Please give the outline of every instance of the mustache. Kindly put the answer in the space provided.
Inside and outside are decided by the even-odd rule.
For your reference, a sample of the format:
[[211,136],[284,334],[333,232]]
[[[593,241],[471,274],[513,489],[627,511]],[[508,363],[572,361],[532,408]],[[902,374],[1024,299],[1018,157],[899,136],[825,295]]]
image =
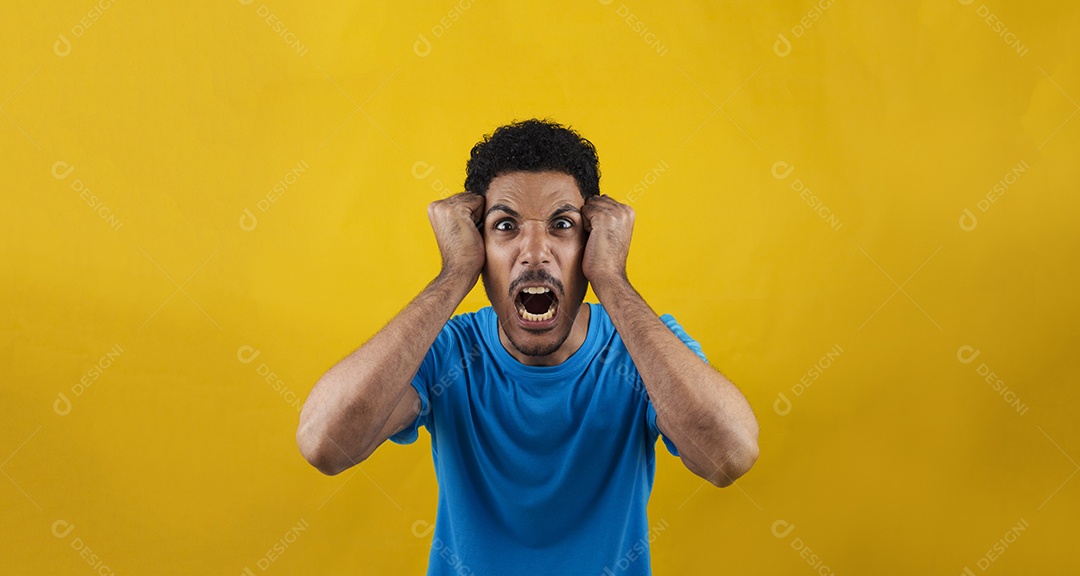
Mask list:
[[509,294],[511,298],[515,297],[521,285],[530,282],[545,282],[551,284],[558,292],[560,299],[565,295],[564,287],[561,281],[553,276],[544,269],[529,269],[511,283]]

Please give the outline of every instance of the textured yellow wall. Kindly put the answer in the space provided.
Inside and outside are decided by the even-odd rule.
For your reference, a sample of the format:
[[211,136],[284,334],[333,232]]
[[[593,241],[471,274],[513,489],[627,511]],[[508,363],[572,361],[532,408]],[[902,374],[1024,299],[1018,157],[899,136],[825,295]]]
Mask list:
[[[657,526],[653,566],[658,574],[1077,574],[1075,518],[1080,502],[1077,363],[1077,234],[1080,139],[1077,6],[1070,2],[766,3],[529,2],[427,2],[415,7],[273,0],[153,3],[20,2],[0,22],[0,151],[3,161],[0,455],[4,572],[27,574],[419,574],[426,564],[437,495],[426,432],[414,446],[383,445],[368,462],[337,477],[323,477],[303,461],[293,441],[299,406],[320,374],[384,325],[437,271],[438,256],[424,210],[430,200],[461,188],[468,151],[479,136],[510,120],[546,115],[580,129],[600,149],[603,190],[637,210],[630,278],[658,313],[671,312],[752,402],[761,423],[761,459],[748,475],[726,490],[707,486],[661,448],[649,518]],[[487,304],[479,287],[460,306],[464,312]]]

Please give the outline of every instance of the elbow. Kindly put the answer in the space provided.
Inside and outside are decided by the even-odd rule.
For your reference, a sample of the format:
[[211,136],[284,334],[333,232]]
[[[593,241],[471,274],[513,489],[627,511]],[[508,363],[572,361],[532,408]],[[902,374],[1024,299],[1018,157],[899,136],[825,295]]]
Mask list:
[[727,445],[723,460],[724,464],[713,478],[708,479],[716,486],[723,488],[731,485],[739,478],[747,473],[755,464],[759,456],[759,447],[758,443],[759,429],[756,419],[751,416],[743,425],[729,432]]
[[301,454],[308,463],[324,474],[330,476],[340,473],[336,466],[327,457],[318,440],[312,433],[306,431],[306,427],[302,425],[298,428],[296,436],[296,441]]
[[339,474],[347,468],[342,466],[331,458],[327,457],[321,453],[305,453],[304,456],[307,461],[320,472],[327,476],[333,476]]
[[722,463],[717,470],[707,478],[714,486],[722,488],[732,485],[739,478],[749,472],[756,462],[759,456],[758,435],[759,431],[756,420],[752,420],[744,426],[728,430],[723,436],[723,440],[718,443],[720,450],[715,461]]
[[747,425],[736,427],[727,426],[722,422],[717,425],[718,431],[713,432],[710,441],[699,444],[692,442],[694,449],[693,454],[681,454],[680,457],[687,468],[696,475],[706,480],[713,485],[721,488],[729,486],[751,469],[759,457],[757,421],[752,421]]
[[341,473],[345,469],[323,460],[309,461],[318,471],[327,476],[334,476]]
[[721,488],[727,487],[733,484],[735,480],[749,472],[758,459],[759,449],[756,440],[744,444],[729,455],[725,463],[718,472],[708,479],[715,486]]
[[311,425],[302,421],[297,431],[296,439],[299,450],[306,461],[324,475],[331,476],[339,474],[350,467],[353,463],[346,462],[341,453],[334,454],[333,441],[326,435],[313,430]]

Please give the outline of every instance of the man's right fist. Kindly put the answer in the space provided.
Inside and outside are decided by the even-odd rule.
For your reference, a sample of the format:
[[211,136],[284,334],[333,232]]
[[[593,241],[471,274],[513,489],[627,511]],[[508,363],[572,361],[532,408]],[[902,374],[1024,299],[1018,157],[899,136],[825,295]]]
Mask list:
[[467,277],[474,283],[479,276],[485,261],[485,252],[484,243],[479,227],[483,224],[485,200],[483,196],[469,192],[463,192],[428,204],[428,215],[442,256],[442,270],[444,274],[462,275]]

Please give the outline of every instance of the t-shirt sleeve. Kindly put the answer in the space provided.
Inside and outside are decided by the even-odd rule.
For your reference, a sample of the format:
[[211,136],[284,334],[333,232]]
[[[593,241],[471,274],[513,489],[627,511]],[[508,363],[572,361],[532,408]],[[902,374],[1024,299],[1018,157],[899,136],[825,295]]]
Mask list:
[[402,430],[392,435],[388,439],[397,444],[412,444],[417,440],[419,426],[424,425],[430,432],[432,428],[431,423],[432,408],[429,390],[438,372],[438,365],[443,354],[448,336],[448,330],[444,327],[440,332],[432,346],[428,350],[411,382],[420,399],[420,411],[416,419]]
[[[673,316],[668,314],[659,317],[680,339],[685,344],[700,358],[708,364],[708,361],[700,344],[688,335],[684,329],[678,324]],[[656,423],[657,415],[650,398],[647,405],[647,423],[653,438],[657,436],[661,436],[670,453],[679,457],[679,452],[674,444],[666,435],[662,435]]]

